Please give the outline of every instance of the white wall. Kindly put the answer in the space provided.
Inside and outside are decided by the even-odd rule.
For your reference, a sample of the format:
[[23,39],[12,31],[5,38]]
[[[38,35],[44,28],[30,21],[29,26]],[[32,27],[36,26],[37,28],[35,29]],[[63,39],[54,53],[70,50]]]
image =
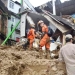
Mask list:
[[13,9],[9,7],[9,4],[11,0],[8,0],[8,7],[7,5],[8,9],[8,10],[13,11],[11,12],[18,13],[19,12],[19,8],[21,8],[21,6],[17,4],[12,1],[14,4],[14,8]]
[[[8,30],[8,34],[7,32],[8,35],[11,31],[11,27],[12,23],[14,28],[15,26],[19,21],[19,19],[15,17],[16,16],[11,16],[11,19],[13,17],[14,18],[14,22],[11,20],[12,19],[8,20],[8,28],[7,26]],[[16,34],[16,30],[12,35],[11,38],[14,40],[16,40],[16,37],[20,38],[20,34]],[[20,27],[20,25],[18,25],[17,29],[21,30],[19,29]]]
[[[15,30],[14,34],[15,32],[14,37],[15,41],[16,39],[16,37],[20,38],[20,34],[17,34]],[[15,17],[15,26],[19,21],[19,19]],[[17,28],[19,31],[20,29],[20,23]]]
[[[7,6],[8,10],[12,12],[17,14],[19,12],[19,8],[21,8],[21,6],[15,3],[13,2],[15,1],[8,0]],[[13,27],[15,27],[15,26],[19,21],[21,19],[16,18],[15,16],[11,15],[11,19],[9,20],[8,21],[8,29],[7,36],[11,31],[11,26],[13,23]],[[16,31],[14,32],[13,33],[11,37],[11,39],[16,40],[16,37],[20,38],[20,34],[17,34]],[[14,7],[12,8],[11,9],[9,5],[10,1],[14,3]],[[20,30],[19,27],[20,29],[20,25],[16,28]],[[12,16],[14,19],[14,23],[12,20]]]
[[[11,12],[18,13],[19,12],[19,8],[21,8],[21,6],[15,3],[13,2],[15,1],[11,1],[14,3],[14,8],[13,9],[9,7],[10,1],[12,0],[8,0],[8,5],[7,6],[8,10],[13,11]],[[22,0],[24,1],[23,4],[25,9],[28,8],[29,8],[34,11],[35,11],[34,7],[33,7],[29,1],[30,0]]]

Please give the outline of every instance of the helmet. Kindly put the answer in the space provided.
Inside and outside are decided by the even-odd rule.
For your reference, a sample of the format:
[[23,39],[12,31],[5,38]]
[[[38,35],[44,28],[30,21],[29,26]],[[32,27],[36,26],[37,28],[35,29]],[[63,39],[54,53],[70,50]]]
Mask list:
[[41,19],[38,23],[39,26],[40,23],[44,23]]

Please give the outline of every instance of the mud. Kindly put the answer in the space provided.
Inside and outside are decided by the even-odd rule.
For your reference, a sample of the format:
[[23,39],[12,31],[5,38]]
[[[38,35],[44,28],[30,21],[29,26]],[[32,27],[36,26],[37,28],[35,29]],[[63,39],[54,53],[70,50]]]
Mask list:
[[13,46],[15,47],[11,47],[3,46],[5,47],[0,46],[0,75],[66,75],[65,64],[59,63],[54,61],[54,59],[43,59],[45,58],[40,59],[39,56],[39,52],[31,50],[32,51],[26,50],[26,51],[21,48],[22,47],[17,47]]

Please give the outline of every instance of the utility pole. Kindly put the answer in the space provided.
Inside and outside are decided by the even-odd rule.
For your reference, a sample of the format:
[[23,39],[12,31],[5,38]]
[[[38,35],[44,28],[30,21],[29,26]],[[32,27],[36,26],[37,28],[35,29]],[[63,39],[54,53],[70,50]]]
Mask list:
[[52,0],[53,11],[53,15],[56,15],[56,11],[55,4],[55,0]]
[[23,5],[23,0],[20,0],[20,4]]

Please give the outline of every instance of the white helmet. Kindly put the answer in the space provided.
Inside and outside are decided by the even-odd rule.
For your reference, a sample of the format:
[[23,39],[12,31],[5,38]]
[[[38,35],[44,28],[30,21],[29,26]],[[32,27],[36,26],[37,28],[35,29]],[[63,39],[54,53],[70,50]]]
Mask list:
[[72,39],[72,35],[71,34],[67,34],[66,37],[66,38],[71,39]]
[[41,19],[38,23],[39,26],[40,23],[44,23]]

